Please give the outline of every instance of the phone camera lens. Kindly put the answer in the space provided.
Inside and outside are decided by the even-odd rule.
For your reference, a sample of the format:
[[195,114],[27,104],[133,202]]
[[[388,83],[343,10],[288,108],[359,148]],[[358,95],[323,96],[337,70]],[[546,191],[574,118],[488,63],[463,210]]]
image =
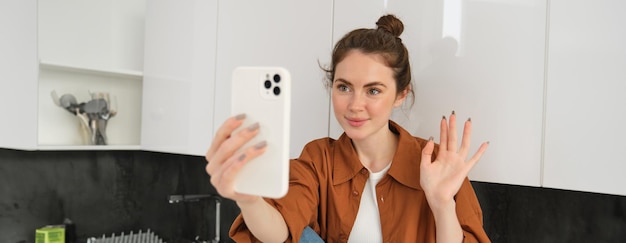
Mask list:
[[277,83],[281,81],[281,79],[280,75],[276,74],[273,76],[274,83],[275,82]]
[[279,95],[281,91],[279,87],[274,87],[273,92],[277,97]]
[[266,88],[267,89],[271,88],[272,84],[271,81],[267,80],[264,82],[265,89]]

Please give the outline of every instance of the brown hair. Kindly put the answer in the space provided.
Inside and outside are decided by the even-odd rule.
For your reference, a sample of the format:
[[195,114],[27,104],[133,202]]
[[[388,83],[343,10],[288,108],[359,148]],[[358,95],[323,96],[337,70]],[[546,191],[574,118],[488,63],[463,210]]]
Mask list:
[[348,52],[352,50],[358,50],[367,54],[380,54],[385,61],[387,66],[393,69],[397,89],[396,92],[398,94],[408,88],[411,95],[414,96],[414,93],[411,82],[411,73],[408,52],[405,46],[399,36],[402,34],[404,28],[403,24],[398,18],[393,15],[384,15],[376,21],[377,29],[365,29],[367,28],[356,29],[348,33],[337,42],[333,50],[331,64],[330,68],[324,70],[326,73],[326,80],[325,85],[331,89],[334,79],[336,65],[343,60]]

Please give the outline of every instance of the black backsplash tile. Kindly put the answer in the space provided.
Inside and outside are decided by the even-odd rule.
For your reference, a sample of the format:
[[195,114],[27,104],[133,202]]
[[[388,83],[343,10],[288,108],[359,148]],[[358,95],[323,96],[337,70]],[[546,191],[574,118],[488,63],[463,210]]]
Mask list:
[[543,188],[529,187],[477,182],[472,182],[480,202],[483,212],[484,227],[493,242],[626,242],[626,197],[620,196]]
[[[0,149],[0,223],[0,242],[6,243],[21,242],[34,242],[34,229],[50,224],[61,224],[66,217],[75,223],[78,241],[85,242],[88,237],[134,232],[150,229],[169,242],[187,242],[197,236],[205,240],[214,238],[214,202],[208,200],[195,202],[170,204],[167,197],[172,194],[208,194],[215,193],[204,170],[205,162],[202,157],[178,155],[140,151],[24,151]],[[238,212],[236,207],[232,201],[224,200],[222,204],[222,239],[227,236],[228,227]]]
[[[214,204],[210,201],[170,204],[167,199],[170,194],[215,194],[204,169],[205,165],[204,158],[200,157],[141,151],[25,151],[0,149],[0,226],[0,243],[34,242],[34,230],[48,224],[60,224],[67,217],[75,223],[79,242],[85,242],[88,237],[150,229],[169,242],[189,242],[197,236],[205,240],[214,238]],[[483,209],[485,228],[493,242],[626,242],[626,197],[591,193],[477,182],[472,182]],[[230,199],[222,202],[221,236],[223,241],[230,242],[227,236],[229,226],[238,213],[236,205]]]

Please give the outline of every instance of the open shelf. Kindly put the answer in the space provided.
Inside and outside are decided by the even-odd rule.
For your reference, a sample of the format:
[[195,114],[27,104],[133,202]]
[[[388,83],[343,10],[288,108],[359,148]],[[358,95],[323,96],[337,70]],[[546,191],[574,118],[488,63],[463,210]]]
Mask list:
[[87,67],[83,67],[74,65],[70,65],[48,62],[44,61],[40,61],[40,68],[42,69],[55,71],[80,73],[88,75],[94,75],[107,77],[118,78],[132,79],[137,80],[142,80],[143,76],[142,72],[131,70],[110,70],[102,69]]
[[[40,62],[40,67],[38,89],[38,135],[37,150],[135,150],[140,149],[142,78],[142,73],[137,71],[119,70],[109,70],[83,67],[45,62]],[[78,103],[86,102],[92,99],[90,93],[97,93],[102,92],[110,94],[110,107],[118,113],[107,122],[106,134],[108,139],[108,145],[95,145],[85,144],[82,129],[78,118],[55,104],[51,96],[51,92],[57,93],[59,97],[65,94],[72,94]]]

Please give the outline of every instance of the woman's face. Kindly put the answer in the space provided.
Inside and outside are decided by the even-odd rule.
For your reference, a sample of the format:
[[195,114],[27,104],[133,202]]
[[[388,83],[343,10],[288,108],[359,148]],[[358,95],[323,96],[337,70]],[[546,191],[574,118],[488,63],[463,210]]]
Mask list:
[[376,138],[383,136],[388,129],[388,121],[393,109],[401,105],[407,94],[406,90],[397,95],[396,90],[396,82],[393,76],[393,70],[385,64],[383,57],[378,54],[365,54],[357,50],[353,50],[348,52],[344,59],[336,65],[332,89],[332,99],[335,116],[342,128],[352,140],[363,140],[371,137]]

